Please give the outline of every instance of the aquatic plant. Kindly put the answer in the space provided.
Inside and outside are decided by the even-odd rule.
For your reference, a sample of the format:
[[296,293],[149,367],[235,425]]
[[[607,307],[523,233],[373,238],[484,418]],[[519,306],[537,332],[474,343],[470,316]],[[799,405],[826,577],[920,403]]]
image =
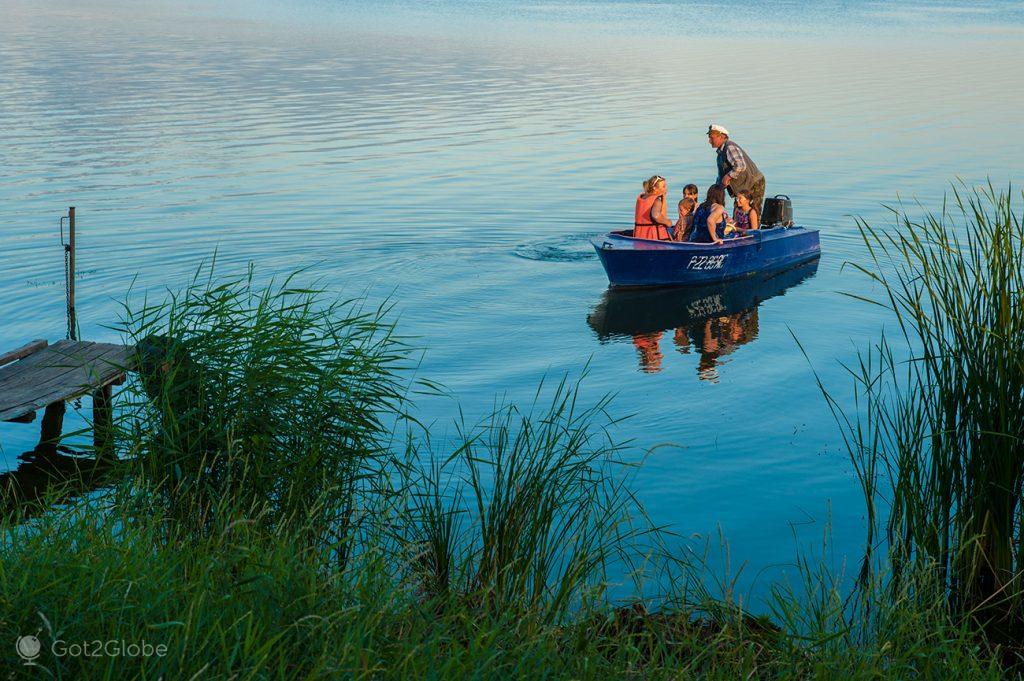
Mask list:
[[387,466],[391,420],[400,415],[404,388],[397,376],[407,352],[382,319],[383,310],[364,311],[355,302],[329,300],[320,289],[297,285],[300,274],[258,285],[252,268],[242,277],[216,279],[213,263],[200,269],[185,290],[168,294],[167,300],[125,306],[123,331],[129,342],[138,344],[139,380],[125,394],[132,396],[117,418],[119,453],[139,471],[138,482],[151,488],[165,516],[198,533],[218,525],[212,515],[230,501],[236,518],[250,517],[268,529],[280,530],[287,525],[302,527],[312,545],[334,546],[357,519],[357,495],[375,484]]
[[523,412],[514,405],[501,404],[477,427],[458,424],[458,446],[441,460],[423,452],[423,446],[410,448],[410,461],[430,463],[409,466],[417,472],[410,482],[409,501],[404,518],[404,540],[416,557],[410,562],[426,596],[444,601],[457,600],[493,611],[514,612],[529,610],[545,622],[555,622],[583,598],[605,592],[609,562],[632,559],[642,537],[652,531],[629,488],[626,465],[616,459],[622,448],[608,437],[607,427],[617,421],[607,413],[608,398],[584,408],[580,404],[579,385],[571,386],[564,378],[554,389],[549,402],[540,400],[546,389],[542,383],[530,408]]
[[[949,597],[955,611],[989,617],[1018,609],[1024,594],[1020,581],[1024,560],[1021,495],[1024,470],[1024,225],[1014,210],[1013,192],[955,188],[952,202],[939,213],[913,219],[903,207],[894,209],[895,226],[881,231],[861,221],[859,229],[871,256],[870,264],[856,266],[882,292],[878,300],[865,293],[856,296],[889,309],[898,324],[902,343],[884,337],[851,369],[857,383],[858,401],[855,417],[842,416],[847,443],[864,488],[872,527],[884,522],[896,588],[923,569],[938,571],[933,587]],[[879,510],[880,498],[889,504]]]

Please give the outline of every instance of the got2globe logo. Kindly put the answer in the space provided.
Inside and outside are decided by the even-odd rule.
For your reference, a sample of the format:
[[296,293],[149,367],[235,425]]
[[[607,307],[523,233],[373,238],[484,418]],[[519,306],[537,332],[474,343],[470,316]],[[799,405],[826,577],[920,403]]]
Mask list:
[[[128,658],[165,657],[168,652],[168,645],[164,643],[155,643],[146,640],[132,641],[121,639],[99,640],[67,641],[58,634],[47,647],[46,652],[56,658]],[[43,653],[43,643],[39,637],[41,630],[34,635],[21,635],[15,641],[15,650],[25,666],[33,666],[50,671],[36,661]],[[53,635],[52,628],[49,635]]]
[[40,640],[35,635],[25,635],[18,638],[16,642],[16,653],[25,661],[25,665],[33,665],[35,661],[40,655],[42,647]]

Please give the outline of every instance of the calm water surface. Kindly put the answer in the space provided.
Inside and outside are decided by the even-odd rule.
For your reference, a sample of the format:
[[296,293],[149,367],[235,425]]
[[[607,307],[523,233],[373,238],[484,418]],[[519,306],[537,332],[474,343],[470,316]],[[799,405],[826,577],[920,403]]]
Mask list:
[[[938,206],[951,181],[1021,183],[1024,15],[1019,3],[829,3],[637,2],[435,3],[258,2],[217,5],[4,0],[0,25],[0,240],[0,348],[64,335],[63,282],[57,218],[71,204],[79,210],[79,312],[84,337],[105,340],[130,285],[140,294],[179,287],[216,249],[222,273],[239,272],[251,261],[267,276],[305,266],[339,291],[395,301],[402,331],[426,349],[421,374],[445,384],[469,415],[487,412],[496,394],[525,402],[544,376],[588,373],[583,390],[590,399],[615,391],[617,411],[636,414],[616,431],[648,459],[637,475],[638,492],[654,518],[684,535],[725,533],[734,565],[747,561],[749,577],[792,560],[795,543],[815,543],[830,522],[838,556],[855,553],[862,537],[862,504],[837,431],[792,335],[797,335],[823,379],[845,395],[849,386],[839,365],[881,332],[879,311],[838,294],[864,286],[843,262],[866,262],[851,215],[886,225],[885,201]],[[627,222],[643,177],[666,175],[674,198],[688,181],[705,188],[714,178],[714,157],[703,132],[711,120],[725,124],[768,175],[768,193],[790,194],[800,223],[822,229],[822,261],[773,279],[706,291],[611,292],[587,238]],[[13,469],[36,438],[36,426],[0,424],[0,469]],[[419,399],[420,417],[444,424],[455,411],[452,397]]]

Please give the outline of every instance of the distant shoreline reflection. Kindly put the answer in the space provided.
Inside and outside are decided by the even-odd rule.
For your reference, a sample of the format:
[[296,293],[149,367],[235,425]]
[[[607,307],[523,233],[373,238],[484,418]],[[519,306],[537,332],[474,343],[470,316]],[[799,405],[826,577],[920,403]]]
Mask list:
[[587,318],[587,323],[596,333],[601,343],[631,341],[637,350],[640,370],[646,373],[656,373],[662,370],[666,355],[662,345],[666,331],[672,331],[672,343],[679,354],[698,354],[696,371],[701,380],[717,382],[723,358],[756,339],[759,331],[759,306],[764,300],[777,296],[815,275],[818,265],[818,259],[784,271],[707,287],[658,289],[608,289]]

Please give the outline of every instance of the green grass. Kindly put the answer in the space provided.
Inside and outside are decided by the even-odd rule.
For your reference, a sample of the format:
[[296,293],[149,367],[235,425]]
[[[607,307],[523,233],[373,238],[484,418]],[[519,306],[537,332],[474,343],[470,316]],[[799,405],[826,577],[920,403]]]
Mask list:
[[200,269],[190,286],[164,301],[125,307],[124,336],[139,347],[140,377],[117,421],[120,457],[132,463],[135,480],[157,497],[161,514],[195,532],[222,525],[213,515],[230,499],[232,512],[257,521],[268,531],[301,531],[311,546],[333,546],[340,560],[347,554],[341,541],[358,520],[361,495],[374,495],[389,465],[390,420],[403,409],[405,387],[397,378],[405,367],[406,349],[382,317],[383,310],[365,311],[354,302],[327,302],[321,290],[295,285],[295,276],[256,288],[251,269],[247,276],[225,280],[213,278],[213,265]]
[[403,517],[404,542],[416,553],[417,576],[424,592],[432,597],[478,604],[510,613],[523,609],[547,624],[557,622],[588,596],[601,597],[610,560],[631,558],[649,527],[626,484],[625,466],[617,461],[618,448],[605,432],[595,430],[594,423],[614,423],[606,410],[608,400],[581,409],[578,390],[563,380],[551,391],[550,402],[540,402],[543,384],[531,409],[523,414],[514,405],[501,405],[477,428],[460,425],[461,445],[443,459],[422,467],[419,463],[430,458],[412,447],[409,455],[411,478]]
[[[911,593],[896,601],[878,593],[869,621],[845,611],[836,579],[807,569],[806,582],[778,592],[773,602],[777,626],[742,613],[734,604],[704,601],[686,590],[665,593],[663,608],[646,607],[638,601],[617,606],[593,597],[580,599],[575,607],[552,616],[559,593],[505,592],[506,599],[462,598],[424,592],[418,557],[409,553],[404,561],[385,537],[368,537],[342,570],[298,537],[238,519],[194,533],[155,515],[132,515],[127,511],[145,504],[123,497],[137,491],[121,487],[90,503],[52,512],[25,525],[4,524],[5,547],[0,564],[0,630],[10,642],[23,633],[37,634],[43,643],[121,640],[167,646],[167,655],[138,658],[42,656],[39,660],[55,678],[357,679],[542,678],[879,678],[1000,678],[1001,668],[976,642],[976,631],[954,624],[942,607],[926,607]],[[47,677],[40,669],[20,667],[12,645],[0,647],[0,666],[21,678]],[[455,559],[453,572],[478,575],[479,558]],[[536,558],[536,549],[526,546],[519,558]],[[219,509],[215,524],[227,519],[226,509]],[[520,561],[512,559],[506,569],[517,570]],[[497,582],[482,592],[497,592]]]
[[866,353],[853,371],[860,400],[859,416],[844,422],[847,441],[868,499],[872,524],[883,523],[895,584],[933,570],[932,586],[940,593],[948,593],[952,609],[987,621],[991,630],[1015,628],[1014,639],[1020,638],[1021,572],[1024,565],[1021,494],[1024,472],[1024,228],[1014,209],[1014,194],[990,188],[954,193],[954,203],[918,220],[897,209],[894,228],[881,230],[861,223],[861,232],[873,261],[860,267],[882,294],[873,302],[889,310],[900,332],[899,342],[884,338]]

